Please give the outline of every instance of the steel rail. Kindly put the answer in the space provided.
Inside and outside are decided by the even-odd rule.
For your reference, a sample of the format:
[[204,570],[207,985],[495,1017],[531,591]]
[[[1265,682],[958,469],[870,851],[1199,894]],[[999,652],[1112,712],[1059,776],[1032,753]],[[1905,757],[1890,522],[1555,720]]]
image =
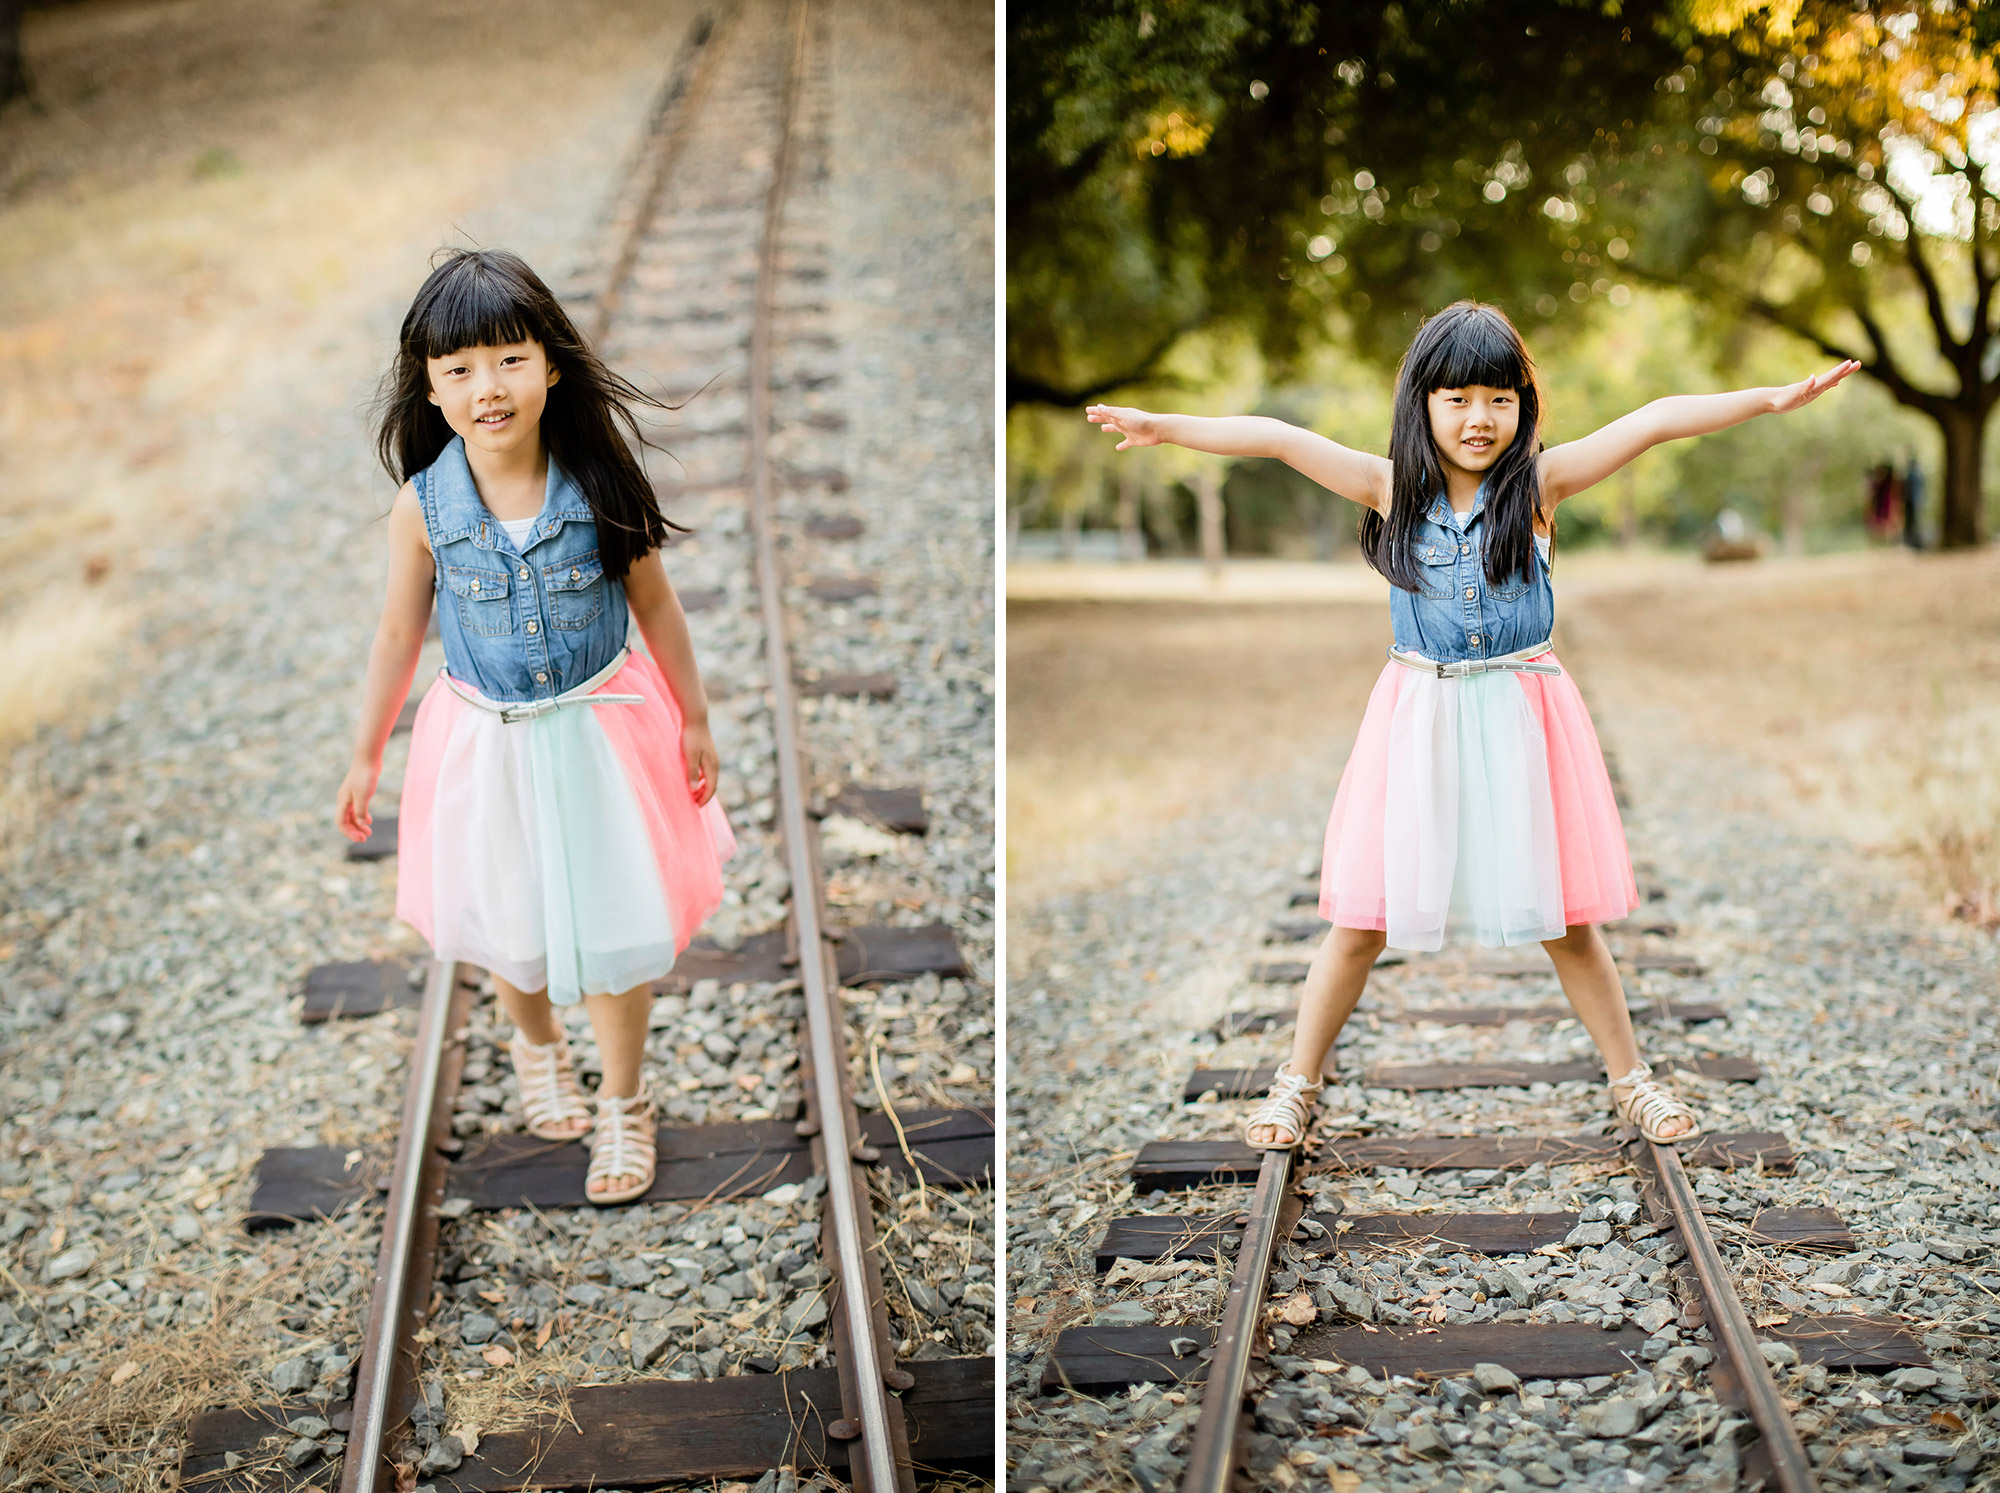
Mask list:
[[766,202],[751,334],[748,418],[750,501],[778,768],[780,814],[786,849],[817,1110],[826,1163],[827,1200],[838,1245],[840,1309],[845,1317],[860,1423],[860,1452],[872,1493],[887,1493],[899,1485],[883,1369],[873,1330],[849,1124],[840,1081],[846,1062],[844,1019],[827,976],[827,949],[815,891],[822,877],[812,852],[799,744],[799,720],[787,638],[768,445],[772,416],[772,329],[780,227],[796,154],[795,120],[803,81],[808,22],[808,0],[794,0],[791,19],[792,49],[786,77],[778,157]]
[[399,1353],[404,1345],[400,1324],[411,1304],[406,1292],[426,1173],[432,1171],[435,1110],[457,983],[456,962],[434,961],[425,992],[411,1062],[412,1070],[389,1188],[364,1340],[357,1369],[348,1442],[343,1458],[341,1493],[375,1493],[382,1468]]
[[1675,1148],[1647,1141],[1644,1155],[1691,1262],[1713,1339],[1735,1381],[1735,1387],[1763,1438],[1760,1450],[1769,1459],[1771,1475],[1781,1493],[1818,1493],[1819,1486],[1812,1462],[1792,1422],[1721,1256]]
[[1227,1493],[1237,1458],[1246,1387],[1273,1255],[1282,1233],[1281,1218],[1298,1151],[1294,1149],[1265,1151],[1232,1275],[1230,1288],[1202,1393],[1201,1408],[1181,1486],[1182,1493]]

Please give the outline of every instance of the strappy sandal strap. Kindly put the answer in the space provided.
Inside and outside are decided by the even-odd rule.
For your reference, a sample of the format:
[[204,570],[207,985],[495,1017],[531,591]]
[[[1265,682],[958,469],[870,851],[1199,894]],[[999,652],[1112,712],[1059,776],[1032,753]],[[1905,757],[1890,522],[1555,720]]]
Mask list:
[[[1311,1110],[1324,1086],[1323,1080],[1313,1080],[1290,1071],[1282,1065],[1275,1072],[1268,1095],[1245,1121],[1244,1134],[1247,1144],[1262,1149],[1289,1150],[1303,1143],[1310,1120]],[[1255,1140],[1250,1133],[1258,1127],[1282,1127],[1294,1138],[1286,1142]]]
[[[1610,1079],[1612,1102],[1621,1119],[1636,1126],[1647,1140],[1660,1144],[1672,1144],[1699,1136],[1702,1129],[1697,1115],[1687,1104],[1653,1081],[1651,1066],[1641,1063],[1621,1077]],[[1688,1128],[1676,1133],[1664,1133],[1661,1126],[1675,1118],[1687,1120]],[[1621,1099],[1619,1089],[1627,1091]]]
[[576,1118],[590,1118],[590,1106],[576,1083],[565,1034],[548,1044],[532,1044],[517,1033],[508,1045],[518,1081],[525,1120],[531,1130],[560,1125]]
[[[656,1169],[657,1116],[646,1082],[642,1079],[637,1095],[624,1097],[598,1096],[596,1122],[590,1141],[591,1159],[586,1175],[586,1194],[594,1201],[621,1201],[638,1196],[651,1187]],[[590,1183],[622,1174],[642,1177],[641,1183],[607,1193],[590,1193]]]

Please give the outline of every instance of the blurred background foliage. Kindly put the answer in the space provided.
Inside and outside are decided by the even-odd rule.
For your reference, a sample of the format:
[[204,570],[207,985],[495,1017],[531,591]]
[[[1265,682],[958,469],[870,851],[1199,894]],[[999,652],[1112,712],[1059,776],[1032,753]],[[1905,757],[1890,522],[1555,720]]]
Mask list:
[[1500,303],[1524,330],[1547,384],[1550,443],[1572,438],[1659,395],[1794,380],[1851,354],[1869,375],[1800,414],[1661,449],[1563,509],[1563,539],[1691,540],[1726,506],[1797,549],[1861,543],[1866,472],[1879,461],[1923,466],[1931,541],[1957,548],[1983,542],[1994,458],[1983,436],[2000,383],[2000,339],[1990,329],[2000,205],[1986,175],[2000,149],[1994,61],[2000,5],[1690,0],[1309,5],[1291,0],[1116,0],[1106,6],[1015,5],[1008,54],[1008,354],[1010,526],[1119,532],[1125,553],[1196,550],[1204,489],[1219,491],[1230,552],[1328,558],[1352,543],[1354,511],[1279,465],[1196,456],[1119,462],[1079,410],[1094,399],[1202,413],[1273,413],[1367,450],[1384,451],[1393,365],[1422,316],[1464,295]]

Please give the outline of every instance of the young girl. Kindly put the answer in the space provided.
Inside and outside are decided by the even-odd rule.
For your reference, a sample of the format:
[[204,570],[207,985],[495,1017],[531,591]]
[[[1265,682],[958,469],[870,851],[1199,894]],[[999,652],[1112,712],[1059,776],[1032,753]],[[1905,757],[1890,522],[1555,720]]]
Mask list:
[[1309,965],[1290,1058],[1244,1129],[1252,1146],[1285,1150],[1303,1141],[1327,1054],[1384,946],[1436,951],[1449,926],[1488,946],[1543,942],[1567,996],[1604,1058],[1617,1115],[1659,1143],[1700,1134],[1694,1112],[1655,1083],[1639,1055],[1615,963],[1594,925],[1629,914],[1639,903],[1626,843],[1593,726],[1579,694],[1548,646],[1554,615],[1547,563],[1555,509],[1656,445],[1803,406],[1854,372],[1852,361],[1792,386],[1660,399],[1582,439],[1545,450],[1539,437],[1540,397],[1531,360],[1514,327],[1497,308],[1462,300],[1429,319],[1418,332],[1398,372],[1386,461],[1268,417],[1203,418],[1093,405],[1086,418],[1123,437],[1116,450],[1168,442],[1219,455],[1277,458],[1363,508],[1359,537],[1370,564],[1390,581],[1394,638],[1335,797],[1325,840],[1319,911],[1334,925]]
[[[651,990],[721,899],[720,865],[736,847],[715,795],[719,764],[685,618],[658,554],[671,529],[617,422],[640,438],[630,404],[660,405],[600,363],[542,281],[512,253],[449,250],[424,283],[403,323],[396,362],[384,385],[377,449],[400,488],[390,514],[387,598],[370,656],[353,761],[338,794],[337,821],[351,840],[365,839],[384,746],[410,686],[435,597],[446,664],[417,712],[400,806],[397,914],[424,934],[438,957],[486,968],[517,1031],[509,1045],[531,1133],[550,1141],[591,1136],[585,1194],[597,1204],[640,1197],[654,1181],[656,1114],[641,1070]],[[592,1119],[553,1008],[586,1001],[605,1067]],[[632,622],[648,652],[627,647]]]

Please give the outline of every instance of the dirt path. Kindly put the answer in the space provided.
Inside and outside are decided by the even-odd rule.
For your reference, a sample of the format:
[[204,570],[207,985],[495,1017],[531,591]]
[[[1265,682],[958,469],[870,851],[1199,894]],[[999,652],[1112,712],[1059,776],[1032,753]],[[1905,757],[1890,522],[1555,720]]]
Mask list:
[[343,432],[357,459],[329,472],[329,544],[385,506],[388,484],[364,459],[363,415],[404,307],[441,242],[515,246],[554,279],[584,243],[695,6],[603,0],[493,12],[458,0],[182,0],[101,0],[29,14],[25,43],[36,95],[0,112],[0,580],[11,597],[0,650],[25,663],[0,684],[0,748],[64,714],[107,670],[149,608],[143,574],[163,546],[254,501],[272,476],[259,432],[296,423]]

